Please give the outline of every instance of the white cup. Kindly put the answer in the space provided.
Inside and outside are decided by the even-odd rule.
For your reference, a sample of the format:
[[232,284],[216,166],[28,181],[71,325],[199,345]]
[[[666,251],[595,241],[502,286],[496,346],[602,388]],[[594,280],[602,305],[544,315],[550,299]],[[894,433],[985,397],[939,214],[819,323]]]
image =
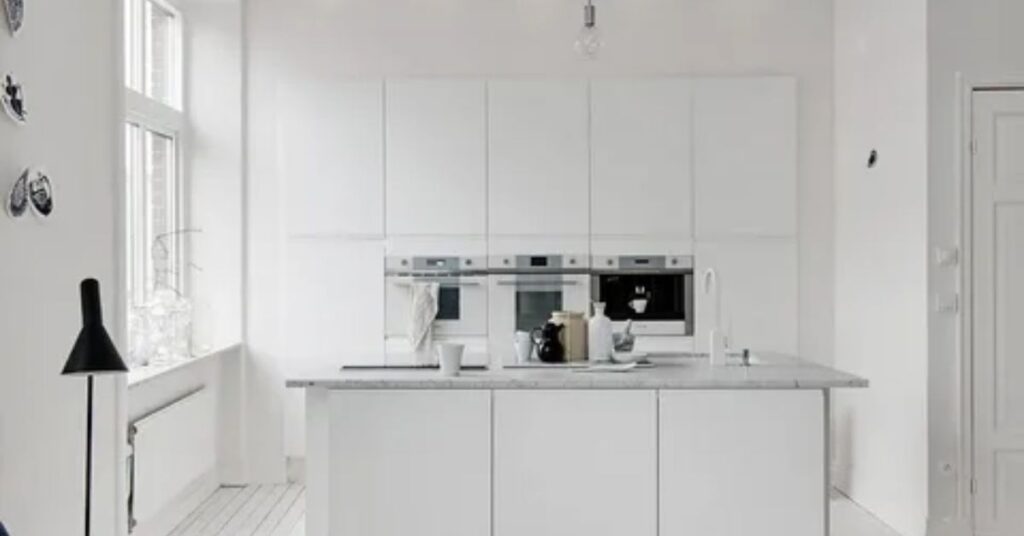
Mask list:
[[518,331],[515,332],[513,341],[517,358],[517,362],[521,364],[527,363],[531,359],[533,350],[534,342],[530,333],[525,331]]
[[443,376],[453,377],[459,375],[464,349],[464,344],[448,343],[440,343],[436,345],[439,359],[440,371]]

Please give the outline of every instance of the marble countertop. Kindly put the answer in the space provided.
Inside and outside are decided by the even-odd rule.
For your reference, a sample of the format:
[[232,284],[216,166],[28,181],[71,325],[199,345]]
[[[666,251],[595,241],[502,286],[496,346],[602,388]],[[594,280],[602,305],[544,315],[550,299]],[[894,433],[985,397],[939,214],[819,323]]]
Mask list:
[[666,389],[819,389],[868,387],[868,380],[844,372],[789,356],[766,354],[757,354],[751,367],[732,365],[711,367],[706,357],[664,357],[653,359],[655,366],[647,368],[635,368],[626,372],[585,372],[564,368],[505,368],[498,370],[465,370],[457,377],[443,377],[438,370],[380,369],[325,369],[290,375],[285,382],[288,388],[364,389],[588,389]]

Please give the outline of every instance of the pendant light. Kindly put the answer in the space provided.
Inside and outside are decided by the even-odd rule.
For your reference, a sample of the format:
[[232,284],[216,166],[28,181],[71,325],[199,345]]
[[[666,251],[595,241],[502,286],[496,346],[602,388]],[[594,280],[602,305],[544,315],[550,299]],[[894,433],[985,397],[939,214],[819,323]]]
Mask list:
[[585,59],[594,59],[603,44],[602,34],[596,25],[596,8],[593,4],[592,0],[588,0],[584,7],[584,21],[583,26],[577,36],[574,47],[577,53]]

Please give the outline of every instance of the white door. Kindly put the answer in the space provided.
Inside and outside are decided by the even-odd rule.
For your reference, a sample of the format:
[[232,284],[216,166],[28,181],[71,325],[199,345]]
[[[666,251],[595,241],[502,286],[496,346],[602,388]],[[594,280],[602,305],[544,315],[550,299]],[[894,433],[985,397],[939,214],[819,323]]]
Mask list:
[[331,536],[482,536],[491,532],[491,395],[489,391],[428,390],[410,391],[383,390],[365,391],[335,391],[330,394],[329,479],[329,519]]
[[659,468],[660,534],[674,536],[821,536],[826,534],[827,498],[824,394],[819,390],[754,390],[708,391],[681,390],[660,392],[660,459]]
[[[789,239],[754,239],[723,242],[699,242],[695,248],[695,306],[696,310],[695,345],[699,351],[708,351],[708,333],[716,325],[726,333],[731,349],[749,348],[753,351],[767,351],[796,354],[798,349],[798,266],[797,243]],[[705,293],[705,274],[709,269],[715,272],[720,299],[713,289]]]
[[282,76],[279,89],[281,105],[277,135],[281,166],[278,172],[285,199],[287,230],[290,235],[350,235],[380,237],[384,231],[384,181],[383,82],[379,80],[359,81],[328,80],[314,83],[312,79],[293,80]]
[[591,87],[592,191],[591,195],[592,233],[596,236],[680,237],[688,239],[692,238],[691,85],[689,80],[678,78],[624,78],[593,80]]
[[797,198],[797,92],[795,79],[782,77],[752,78],[698,79],[694,87],[694,164],[696,232],[698,239],[713,239],[725,236],[794,236],[796,231]]
[[976,528],[979,535],[1018,536],[1024,524],[1024,91],[974,93],[974,133],[978,151],[974,158],[972,253],[974,397],[974,435],[976,492],[975,499]]
[[521,390],[517,391],[496,391],[494,397],[494,515],[493,536],[655,536],[657,532],[657,454],[656,391],[603,391],[597,390],[551,391]]
[[386,137],[387,235],[486,235],[486,123],[485,84],[482,80],[464,79],[418,79],[389,81],[386,85]]
[[488,83],[489,233],[493,235],[565,235],[586,237],[589,232],[589,171],[587,82],[582,80],[499,80]]

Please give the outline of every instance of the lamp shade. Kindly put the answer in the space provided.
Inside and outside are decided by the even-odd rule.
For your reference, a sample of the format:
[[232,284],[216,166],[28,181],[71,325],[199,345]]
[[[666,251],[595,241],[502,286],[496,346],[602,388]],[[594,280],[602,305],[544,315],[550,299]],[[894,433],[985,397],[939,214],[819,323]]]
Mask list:
[[83,325],[62,372],[65,375],[94,375],[128,372],[126,366],[103,325],[100,297],[99,284],[95,279],[84,279],[80,285]]

